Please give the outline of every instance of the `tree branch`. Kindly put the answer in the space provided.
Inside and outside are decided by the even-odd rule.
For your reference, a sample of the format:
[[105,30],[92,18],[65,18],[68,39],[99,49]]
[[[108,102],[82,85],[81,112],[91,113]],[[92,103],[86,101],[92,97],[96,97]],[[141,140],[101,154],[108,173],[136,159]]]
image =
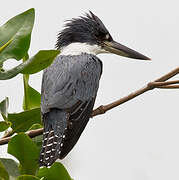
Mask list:
[[[175,69],[161,77],[157,79],[153,82],[149,82],[147,85],[140,89],[114,102],[104,106],[102,105],[98,107],[98,108],[93,111],[92,116],[93,117],[97,115],[103,114],[107,111],[128,101],[146,92],[155,88],[157,88],[161,86],[162,85],[171,84],[168,82],[163,82],[161,81],[165,81],[169,79],[179,73],[179,67]],[[175,82],[176,84],[176,81]],[[178,84],[178,81],[177,82]]]
[[[174,85],[179,83],[179,80],[171,81],[166,81],[179,73],[179,67],[177,67],[177,68],[159,78],[152,82],[149,82],[147,85],[140,89],[118,100],[106,105],[102,105],[97,108],[98,109],[93,110],[91,117],[93,117],[102,114],[132,99],[150,90],[152,90],[155,88],[179,88],[179,85]],[[26,132],[27,135],[32,138],[42,134],[43,132],[43,128],[38,129]],[[8,137],[2,138],[0,140],[0,145],[7,144],[12,137],[12,136]]]

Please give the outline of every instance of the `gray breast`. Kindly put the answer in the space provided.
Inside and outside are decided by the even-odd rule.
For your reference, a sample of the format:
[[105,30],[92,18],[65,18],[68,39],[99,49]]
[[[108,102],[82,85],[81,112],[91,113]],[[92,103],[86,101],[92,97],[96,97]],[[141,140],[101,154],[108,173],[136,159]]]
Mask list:
[[66,109],[71,107],[79,101],[87,101],[96,96],[99,85],[99,82],[102,71],[102,64],[100,60],[96,56],[89,54],[84,53],[80,55],[70,56],[58,56],[54,61],[51,66],[44,70],[42,83],[42,87],[41,106],[42,113],[48,112],[50,108]]

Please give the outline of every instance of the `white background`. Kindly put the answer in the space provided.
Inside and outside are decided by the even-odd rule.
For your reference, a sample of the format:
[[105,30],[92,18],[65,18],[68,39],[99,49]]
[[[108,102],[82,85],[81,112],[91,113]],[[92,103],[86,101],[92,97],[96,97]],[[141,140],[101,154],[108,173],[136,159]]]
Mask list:
[[[102,104],[107,104],[124,96],[177,67],[179,63],[179,5],[178,1],[170,0],[171,1],[155,0],[146,1],[142,0],[121,0],[99,1],[93,0],[67,1],[53,0],[49,1],[25,0],[19,0],[13,1],[7,0],[1,2],[0,9],[0,25],[4,23],[10,18],[32,7],[36,9],[36,16],[30,51],[31,56],[41,49],[53,49],[56,41],[56,35],[62,29],[64,20],[79,16],[90,10],[100,17],[108,29],[115,40],[137,50],[142,53],[152,58],[152,62],[138,61],[125,58],[109,54],[99,55],[99,57],[104,63],[104,68],[97,99],[95,106],[96,107]],[[178,108],[179,90],[153,90],[142,95],[110,111],[103,115],[91,119],[89,123],[77,144],[63,162],[67,168],[71,176],[76,180],[82,180],[101,179],[106,180],[111,179],[134,180],[166,180],[170,179],[174,180],[179,179],[179,123]],[[22,76],[19,75],[11,80],[4,81],[0,81],[0,97],[1,101],[7,95],[10,99],[10,112],[21,111],[22,98],[23,96]],[[41,72],[32,76],[30,80],[32,86],[40,91],[41,81]],[[0,157],[9,157],[6,152],[6,146],[0,146]],[[13,67],[16,63],[11,60],[6,63],[7,68]]]

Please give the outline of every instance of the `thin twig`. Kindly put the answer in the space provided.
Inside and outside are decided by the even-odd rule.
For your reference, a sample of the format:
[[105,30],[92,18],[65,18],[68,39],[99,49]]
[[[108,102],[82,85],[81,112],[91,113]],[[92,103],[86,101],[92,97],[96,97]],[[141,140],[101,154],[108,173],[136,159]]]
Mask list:
[[[98,109],[93,110],[91,117],[97,116],[98,115],[103,114],[111,109],[115,108],[115,107],[120,105],[142,94],[146,92],[155,88],[179,88],[179,86],[177,85],[172,85],[170,84],[175,84],[179,83],[179,81],[172,81],[164,82],[167,80],[171,78],[177,74],[179,73],[179,67],[177,67],[177,68],[159,78],[154,81],[147,84],[147,85],[140,89],[118,100],[107,105],[102,105],[97,108]],[[27,135],[32,138],[42,134],[43,132],[43,128],[35,130],[33,130],[26,132]],[[0,145],[7,144],[12,137],[11,135],[11,137],[3,138],[0,139]]]
[[173,70],[165,75],[164,75],[161,77],[155,80],[155,82],[159,82],[166,81],[171,78],[173,77],[179,73],[179,67],[177,67],[177,68]]
[[[25,134],[32,138],[42,134],[43,132],[43,128],[39,128],[41,129],[31,130],[26,132]],[[11,137],[4,137],[0,139],[0,145],[3,145],[8,143],[13,136],[9,136]]]
[[155,85],[155,87],[164,86],[168,85],[177,84],[179,83],[179,80],[175,80],[173,81],[159,82],[153,82],[151,83]]
[[3,137],[4,138],[12,136],[14,133],[14,132],[15,131],[11,130],[7,132],[6,132]]
[[168,85],[164,86],[160,86],[156,88],[165,89],[178,89],[179,87],[179,85]]

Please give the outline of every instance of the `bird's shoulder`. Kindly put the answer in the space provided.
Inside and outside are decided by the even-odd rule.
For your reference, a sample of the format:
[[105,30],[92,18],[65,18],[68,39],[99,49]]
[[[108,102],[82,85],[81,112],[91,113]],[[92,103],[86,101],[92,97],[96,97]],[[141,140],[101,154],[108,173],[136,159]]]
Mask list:
[[100,77],[102,73],[102,62],[96,56],[89,54],[84,53],[84,54],[72,56],[66,56],[62,55],[57,57],[52,64],[48,68],[44,70],[43,75],[43,81],[42,83],[50,86],[55,83],[56,84],[59,86],[66,82],[70,79],[76,80],[77,79],[89,80],[92,78],[96,78],[96,76],[99,76]]
[[42,89],[42,108],[46,109],[46,106],[51,107],[56,107],[61,108],[70,107],[75,104],[78,100],[85,101],[95,97],[99,86],[99,82],[102,70],[102,66],[100,60],[94,55],[83,54],[79,56],[78,55],[74,56],[60,56],[56,58],[52,65],[45,70],[43,74]]
[[55,75],[56,73],[58,74],[63,72],[66,73],[73,72],[77,71],[78,72],[81,70],[88,69],[90,70],[91,68],[94,69],[96,68],[96,70],[101,69],[102,69],[102,63],[99,58],[94,55],[85,53],[80,54],[82,55],[70,55],[64,56],[66,55],[59,55],[54,61],[48,68],[44,70],[44,74],[51,74]]

